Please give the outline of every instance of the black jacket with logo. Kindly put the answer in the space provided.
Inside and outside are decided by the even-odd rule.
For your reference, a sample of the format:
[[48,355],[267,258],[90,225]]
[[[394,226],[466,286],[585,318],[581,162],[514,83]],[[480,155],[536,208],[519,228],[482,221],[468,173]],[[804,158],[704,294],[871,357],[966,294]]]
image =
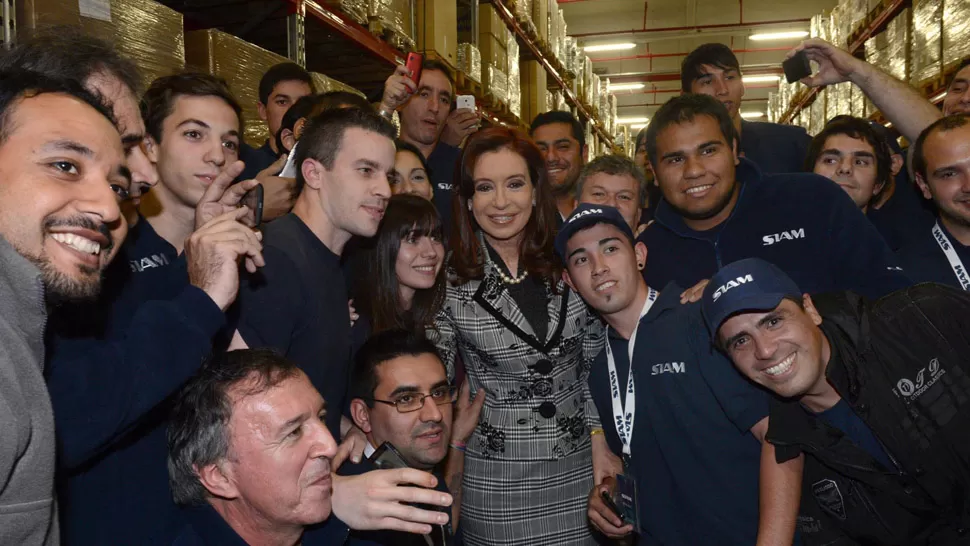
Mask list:
[[882,443],[895,468],[886,468],[837,429],[810,414],[796,401],[774,403],[767,438],[776,445],[778,461],[790,460],[800,453],[806,454],[799,525],[806,546],[855,544],[916,545],[970,544],[970,411],[970,294],[943,285],[922,284],[890,294],[868,307],[860,297],[848,292],[819,298],[816,304],[823,317],[822,330],[833,349],[826,373],[829,382]]

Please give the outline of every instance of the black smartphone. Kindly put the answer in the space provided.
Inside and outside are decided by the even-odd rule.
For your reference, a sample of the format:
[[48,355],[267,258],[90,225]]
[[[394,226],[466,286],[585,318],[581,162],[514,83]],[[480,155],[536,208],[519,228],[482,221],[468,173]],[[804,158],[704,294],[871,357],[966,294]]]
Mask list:
[[264,190],[262,184],[257,184],[255,187],[244,194],[240,204],[248,207],[254,214],[254,225],[250,227],[255,227],[261,224],[262,220],[264,202]]
[[370,457],[370,461],[379,469],[387,469],[408,468],[409,466],[404,460],[403,456],[400,453],[393,445],[388,442],[383,442]]
[[601,497],[604,502],[611,511],[623,520],[623,515],[617,506],[609,492],[605,491],[601,491]]
[[811,67],[810,62],[804,49],[782,63],[783,69],[788,83],[793,83],[811,75]]

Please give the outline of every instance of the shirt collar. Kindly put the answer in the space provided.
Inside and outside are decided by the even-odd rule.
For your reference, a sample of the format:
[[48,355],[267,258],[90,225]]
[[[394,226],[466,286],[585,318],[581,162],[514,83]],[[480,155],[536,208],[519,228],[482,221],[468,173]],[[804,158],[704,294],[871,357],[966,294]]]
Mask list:
[[655,220],[680,235],[702,239],[709,239],[709,233],[718,231],[728,224],[740,207],[744,205],[746,191],[749,186],[759,184],[763,176],[759,168],[751,161],[741,156],[736,168],[735,177],[740,184],[740,192],[730,216],[720,225],[707,232],[697,232],[687,227],[682,218],[669,204],[665,199],[661,199],[654,214]]
[[210,504],[186,508],[187,518],[194,531],[202,540],[204,544],[215,546],[247,546],[247,544]]

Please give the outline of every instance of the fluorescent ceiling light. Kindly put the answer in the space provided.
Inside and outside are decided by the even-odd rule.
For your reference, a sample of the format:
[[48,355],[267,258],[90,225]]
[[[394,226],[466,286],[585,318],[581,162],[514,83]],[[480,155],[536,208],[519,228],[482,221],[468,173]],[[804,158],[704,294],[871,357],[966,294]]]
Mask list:
[[741,112],[741,117],[746,119],[751,118],[759,118],[764,116],[764,113],[759,111],[749,111],[747,112]]
[[610,44],[605,44],[587,45],[582,48],[586,53],[592,52],[598,52],[615,51],[632,49],[636,47],[636,43],[614,43]]
[[619,118],[619,117],[614,121],[619,124],[645,124],[649,122],[649,117],[637,117]]
[[641,83],[621,83],[619,84],[610,84],[608,88],[609,92],[632,90],[637,90],[645,88],[645,84]]
[[775,33],[764,33],[754,34],[748,37],[752,40],[757,41],[781,40],[803,38],[809,36],[809,31],[802,31],[777,32]]
[[647,126],[647,124],[645,123],[641,123],[639,124],[634,124],[629,126],[630,131],[631,130],[637,130],[637,131]]
[[780,80],[781,76],[779,75],[754,75],[752,76],[743,76],[741,80],[745,83],[755,83],[776,82]]

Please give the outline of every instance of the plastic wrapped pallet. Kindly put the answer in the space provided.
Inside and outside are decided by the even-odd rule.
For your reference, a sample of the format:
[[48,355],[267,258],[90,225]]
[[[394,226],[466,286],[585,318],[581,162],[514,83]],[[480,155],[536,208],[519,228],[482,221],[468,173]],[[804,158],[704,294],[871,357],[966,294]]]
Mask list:
[[601,79],[597,74],[592,74],[591,79],[591,86],[590,99],[588,103],[594,111],[599,111],[599,99],[601,83]]
[[414,48],[415,40],[414,30],[412,26],[413,0],[368,0],[368,17],[380,21],[380,25],[396,34],[399,41],[409,50]]
[[482,83],[486,91],[503,103],[508,104],[508,79],[506,73],[491,65],[485,65],[483,68],[483,79]]
[[458,69],[475,82],[481,83],[482,73],[482,64],[481,53],[475,45],[468,43],[459,44],[458,53]]
[[810,107],[810,127],[808,130],[809,134],[814,135],[819,133],[824,127],[828,118],[826,116],[826,97],[824,93],[820,93]]
[[559,27],[560,21],[558,4],[556,0],[547,0],[548,5],[547,18],[547,30],[549,47],[554,57],[560,57],[560,49],[562,45],[559,32]]
[[533,32],[537,30],[532,19],[533,0],[515,0],[514,5],[514,14],[519,22],[524,25]]
[[593,98],[593,79],[594,73],[591,59],[589,57],[585,57],[584,62],[583,94],[585,104],[592,104]]
[[866,41],[865,45],[866,59],[869,63],[898,79],[902,81],[908,81],[909,63],[910,30],[909,17],[909,10],[905,9],[895,18],[889,22],[885,31]]
[[851,88],[851,110],[850,114],[854,116],[864,118],[868,116],[869,112],[866,103],[866,98],[863,92],[857,87],[853,85]]
[[508,68],[507,73],[510,79],[518,79],[520,75],[520,49],[517,41],[513,38],[509,43],[507,51],[507,64]]
[[846,38],[843,34],[842,29],[842,19],[843,19],[841,6],[836,6],[829,12],[828,25],[828,31],[829,41],[833,44],[844,49],[846,46]]
[[830,26],[829,17],[826,13],[821,13],[811,17],[810,22],[810,37],[815,38],[819,38],[828,41],[830,37]]
[[336,8],[347,15],[353,20],[358,23],[366,26],[368,22],[369,0],[326,0],[322,3]]
[[845,13],[848,19],[851,29],[854,30],[862,23],[869,11],[868,0],[844,0],[844,4],[846,11]]
[[491,64],[504,72],[508,70],[508,51],[504,40],[500,40],[490,34],[479,34],[479,42],[481,61],[483,65]]
[[517,117],[521,118],[522,112],[522,108],[521,81],[518,75],[514,76],[508,76],[508,105],[511,112]]
[[259,143],[267,138],[268,132],[265,122],[261,121],[257,113],[258,91],[258,84],[264,72],[273,65],[289,61],[286,58],[249,43],[236,37],[214,29],[187,32],[185,36],[185,53],[186,65],[194,69],[221,77],[227,81],[232,92],[243,108],[243,114],[246,121],[245,140],[250,143]]
[[942,29],[942,37],[943,67],[948,68],[962,61],[965,57],[970,56],[970,0],[944,0],[943,21],[947,22]]
[[314,84],[314,87],[317,93],[324,93],[336,91],[341,91],[353,93],[362,97],[366,97],[363,92],[349,85],[319,73],[311,72],[310,74]]
[[537,33],[541,41],[548,41],[548,10],[549,4],[548,0],[533,0],[532,5],[532,20],[537,29]]
[[557,14],[559,22],[558,25],[558,37],[559,49],[557,57],[562,63],[565,58],[565,53],[563,49],[565,45],[565,41],[567,34],[567,24],[565,20],[563,9],[557,9]]
[[942,71],[942,26],[943,0],[914,0],[912,10],[912,27],[911,32],[912,40],[910,52],[911,57],[910,68],[910,82],[915,86],[923,82],[940,76]]

